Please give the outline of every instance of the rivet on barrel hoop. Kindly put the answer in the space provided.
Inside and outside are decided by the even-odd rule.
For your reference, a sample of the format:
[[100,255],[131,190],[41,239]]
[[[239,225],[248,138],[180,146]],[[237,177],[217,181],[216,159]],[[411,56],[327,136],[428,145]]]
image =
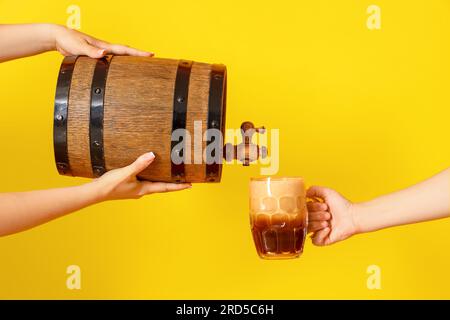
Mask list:
[[62,174],[66,174],[67,172],[68,166],[66,164],[62,163],[57,163],[57,167],[58,171]]
[[97,177],[101,176],[104,172],[104,169],[99,167],[95,167],[94,170],[94,172]]

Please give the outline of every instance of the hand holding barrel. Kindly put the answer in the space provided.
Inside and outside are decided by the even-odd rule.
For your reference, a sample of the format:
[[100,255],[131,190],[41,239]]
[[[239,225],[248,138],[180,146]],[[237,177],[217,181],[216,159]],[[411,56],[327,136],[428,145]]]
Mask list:
[[122,199],[139,198],[145,195],[156,193],[176,191],[192,187],[190,183],[179,184],[159,182],[139,181],[136,176],[153,162],[155,158],[155,156],[152,151],[141,156],[133,163],[126,167],[109,171],[97,179],[92,182],[96,187],[100,201]]
[[70,29],[59,25],[52,25],[52,37],[54,40],[54,50],[56,50],[65,56],[78,55],[85,55],[94,58],[101,58],[107,54],[136,56],[149,57],[154,55],[153,53],[140,50],[123,45],[115,44],[111,44],[105,41],[100,40],[75,30]]
[[176,184],[156,182],[140,181],[136,178],[137,174],[149,166],[155,157],[152,153],[146,153],[138,158],[135,162],[123,168],[112,170],[106,173],[101,177],[83,185],[71,187],[14,193],[0,193],[0,236],[7,235],[29,229],[72,212],[103,201],[119,199],[136,199],[148,194],[180,190],[190,188],[191,184]]
[[[147,153],[140,157],[130,165],[110,171],[94,181],[79,186],[24,192],[0,193],[0,237],[25,230],[102,201],[118,199],[138,198],[151,193],[174,191],[189,188],[191,184],[176,184],[156,182],[139,181],[136,176],[151,164],[155,157],[153,153]],[[53,24],[20,24],[18,25],[0,25],[0,62],[35,55],[43,52],[56,50],[65,55],[86,55],[93,58],[100,58],[107,54],[120,55],[130,55],[144,57],[150,57],[154,54],[125,46],[107,43],[77,31]]]
[[88,35],[61,25],[51,24],[38,24],[18,24],[12,25],[4,24],[0,25],[0,62],[6,61],[38,54],[49,51],[57,51],[65,56],[78,55],[84,55],[93,58],[101,58],[107,54],[147,57],[153,56],[153,53],[140,50],[122,45],[112,44],[95,38]]

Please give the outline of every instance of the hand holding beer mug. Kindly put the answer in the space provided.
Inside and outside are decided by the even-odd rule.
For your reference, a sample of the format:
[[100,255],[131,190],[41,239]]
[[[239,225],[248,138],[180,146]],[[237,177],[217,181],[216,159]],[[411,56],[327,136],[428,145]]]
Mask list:
[[250,220],[253,238],[259,256],[264,259],[276,259],[295,258],[299,257],[302,252],[307,229],[306,193],[303,179],[298,177],[287,177],[273,178],[269,177],[267,178],[252,178],[250,182]]

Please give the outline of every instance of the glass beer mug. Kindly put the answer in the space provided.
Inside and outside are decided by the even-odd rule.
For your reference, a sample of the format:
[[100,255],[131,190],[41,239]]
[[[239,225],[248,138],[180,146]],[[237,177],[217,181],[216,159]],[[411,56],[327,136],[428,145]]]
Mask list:
[[302,252],[307,229],[306,193],[303,179],[299,177],[284,177],[276,178],[268,177],[266,178],[252,178],[250,182],[250,220],[253,238],[259,256],[264,259],[274,259],[295,258],[299,257]]

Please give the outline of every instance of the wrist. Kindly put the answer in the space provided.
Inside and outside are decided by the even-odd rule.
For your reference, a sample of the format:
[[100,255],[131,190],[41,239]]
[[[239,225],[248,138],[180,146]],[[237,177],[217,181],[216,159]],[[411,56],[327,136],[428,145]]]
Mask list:
[[44,51],[54,51],[56,48],[56,31],[58,27],[62,27],[57,25],[48,23],[43,23],[45,24],[38,24],[34,27],[38,30],[38,39],[39,39]]
[[351,235],[356,235],[365,232],[363,226],[363,220],[362,222],[363,214],[363,204],[361,203],[352,203],[351,205],[350,212],[353,228],[353,234]]
[[99,182],[99,180],[97,179],[83,185],[84,188],[89,195],[89,197],[92,202],[93,203],[97,203],[102,202],[107,200],[106,193],[105,194],[104,189]]
[[388,226],[389,222],[390,216],[392,216],[392,211],[388,208],[379,200],[379,199],[376,199],[369,201],[355,204],[354,217],[354,222],[357,233],[363,233],[375,231],[382,229]]

